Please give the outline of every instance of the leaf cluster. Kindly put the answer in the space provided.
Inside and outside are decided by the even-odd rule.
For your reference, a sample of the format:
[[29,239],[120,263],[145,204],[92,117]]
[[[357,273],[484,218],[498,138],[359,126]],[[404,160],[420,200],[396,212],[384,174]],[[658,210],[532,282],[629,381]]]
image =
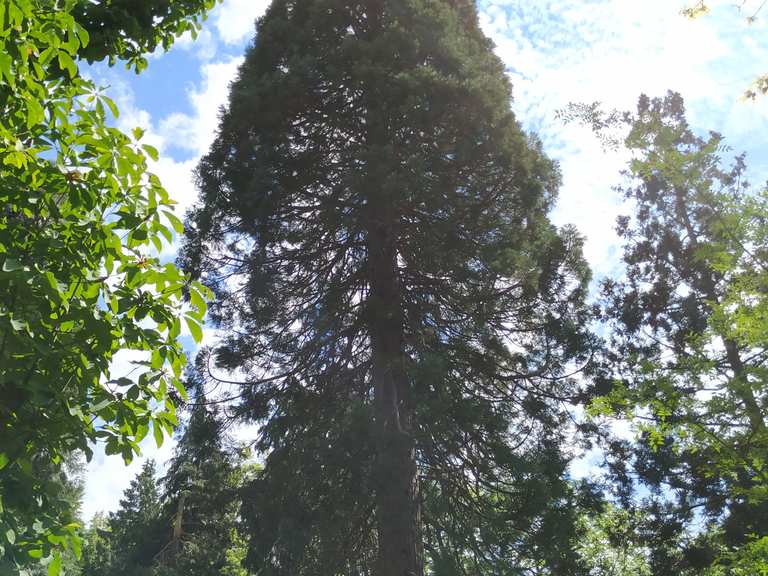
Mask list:
[[[184,391],[179,379],[185,359],[178,340],[183,316],[196,325],[203,321],[205,289],[156,256],[182,227],[172,212],[173,203],[155,175],[148,172],[147,157],[156,157],[157,151],[140,141],[140,129],[131,138],[109,125],[110,114],[118,114],[114,103],[78,72],[77,59],[90,44],[90,34],[73,13],[74,3],[54,4],[44,0],[10,0],[0,4],[0,284],[0,516],[0,565],[7,574],[43,558],[51,575],[58,574],[61,548],[69,545],[79,556],[78,525],[61,521],[61,506],[53,477],[65,457],[77,449],[90,457],[92,442],[104,442],[108,454],[120,454],[128,462],[139,450],[139,443],[152,427],[158,440],[171,433],[177,422],[169,390]],[[147,360],[137,363],[132,374],[110,375],[110,362],[120,350],[145,351]],[[193,292],[196,305],[182,309],[182,290]]]

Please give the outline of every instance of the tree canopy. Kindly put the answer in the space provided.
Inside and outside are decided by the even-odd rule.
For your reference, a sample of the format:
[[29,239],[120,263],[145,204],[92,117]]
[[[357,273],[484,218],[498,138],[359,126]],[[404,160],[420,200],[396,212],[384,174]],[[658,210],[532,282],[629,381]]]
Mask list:
[[[650,512],[644,530],[652,551],[653,574],[698,574],[737,562],[729,551],[764,547],[766,504],[766,414],[768,410],[765,383],[764,294],[766,222],[768,207],[764,188],[752,189],[746,179],[744,156],[734,156],[731,166],[721,157],[729,152],[720,134],[696,135],[686,121],[681,95],[671,92],[663,98],[641,97],[636,114],[613,115],[610,123],[627,127],[626,147],[633,154],[621,192],[635,204],[635,214],[619,218],[617,229],[624,242],[625,276],[603,282],[602,298],[604,318],[610,328],[609,362],[615,379],[611,393],[594,401],[593,412],[618,415],[636,423],[641,434],[640,443],[617,442],[611,445],[614,492],[622,495],[625,505],[635,506],[630,497],[638,489],[651,490],[643,505]],[[580,109],[594,123],[593,110]],[[705,535],[692,527],[706,525]]]
[[[569,516],[560,402],[577,394],[567,364],[585,351],[583,298],[589,276],[574,229],[555,229],[546,216],[556,197],[560,176],[535,137],[524,134],[509,108],[510,87],[502,66],[479,27],[473,1],[276,1],[264,16],[234,85],[216,141],[197,169],[201,201],[189,216],[182,265],[216,292],[210,315],[226,335],[223,345],[212,351],[211,362],[223,379],[231,369],[245,375],[237,385],[240,417],[262,424],[257,448],[266,456],[264,472],[252,486],[247,505],[252,537],[248,563],[263,574],[416,574],[485,569],[498,559],[556,573],[568,560]],[[481,530],[490,517],[505,535]]]
[[[95,9],[100,3],[38,0],[10,0],[0,4],[0,251],[0,496],[0,563],[3,573],[14,573],[43,558],[53,576],[61,564],[60,550],[67,544],[79,555],[76,523],[65,520],[67,505],[61,499],[55,472],[74,450],[90,455],[92,442],[104,442],[108,454],[121,454],[126,461],[139,451],[138,443],[152,429],[158,442],[174,428],[176,419],[169,389],[184,393],[179,379],[185,357],[178,339],[183,318],[196,327],[205,313],[204,288],[191,282],[171,263],[161,263],[156,254],[182,225],[171,211],[173,203],[155,175],[147,172],[147,157],[157,156],[157,150],[141,142],[141,130],[128,137],[110,125],[110,115],[118,115],[113,102],[79,73],[78,59],[90,46],[90,33],[77,16],[77,8]],[[110,362],[119,350],[146,350],[146,360],[137,364],[133,379],[109,373]],[[188,26],[181,21],[193,16],[186,11],[174,11],[156,33],[159,39]],[[182,309],[182,289],[191,291],[193,306]],[[104,48],[104,54],[126,57],[128,48]],[[148,47],[147,40],[135,44],[136,50]]]

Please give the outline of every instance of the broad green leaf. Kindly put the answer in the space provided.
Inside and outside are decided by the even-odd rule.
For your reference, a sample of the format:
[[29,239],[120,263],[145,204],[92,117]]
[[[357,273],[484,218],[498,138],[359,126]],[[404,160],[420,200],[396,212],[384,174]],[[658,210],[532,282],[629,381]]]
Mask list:
[[69,73],[70,77],[73,78],[77,75],[77,68],[71,56],[64,51],[60,50],[57,55],[58,61],[60,66]]
[[159,157],[159,153],[157,149],[156,148],[152,146],[147,144],[142,144],[142,148],[152,160],[157,161],[158,161]]
[[190,332],[194,339],[196,343],[202,342],[203,334],[203,330],[198,321],[190,316],[185,316],[185,320]]
[[47,576],[59,576],[62,562],[60,553],[55,551],[52,561],[48,564],[47,571]]
[[176,215],[169,211],[165,210],[163,212],[167,218],[170,222],[175,231],[180,234],[184,232],[184,226],[182,222]]
[[106,96],[102,95],[100,101],[106,103],[115,119],[119,118],[119,110],[114,101],[110,98]]
[[190,299],[192,305],[196,308],[199,313],[204,313],[206,309],[206,304],[198,290],[194,287],[191,287],[189,291]]
[[164,439],[163,431],[157,420],[153,420],[152,423],[153,433],[156,444],[159,449],[162,446]]
[[188,401],[188,394],[184,385],[180,378],[177,377],[172,379],[172,383],[174,387],[179,393],[182,398],[185,402]]

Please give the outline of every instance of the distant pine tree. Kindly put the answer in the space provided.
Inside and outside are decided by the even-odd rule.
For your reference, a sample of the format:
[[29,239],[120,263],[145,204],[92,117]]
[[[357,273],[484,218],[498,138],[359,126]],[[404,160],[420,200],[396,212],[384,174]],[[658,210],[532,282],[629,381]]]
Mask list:
[[246,576],[241,564],[246,552],[245,543],[240,533],[239,510],[239,489],[249,470],[244,464],[242,451],[228,449],[217,411],[205,405],[205,398],[198,395],[165,476],[158,481],[154,461],[148,460],[126,490],[117,511],[105,518],[97,514],[86,533],[82,567],[82,576]]
[[104,573],[113,576],[149,576],[156,555],[162,545],[162,525],[160,519],[160,500],[157,483],[155,462],[151,459],[144,462],[141,470],[126,489],[117,511],[110,514],[107,522],[109,531],[103,534],[109,538],[110,546],[111,556],[108,560],[108,570],[104,570],[105,559],[95,555],[90,559],[93,564],[94,573]]
[[211,317],[228,335],[214,355],[217,366],[245,373],[240,416],[262,424],[258,448],[267,455],[264,473],[250,487],[244,509],[252,530],[249,560],[259,574],[417,576],[425,573],[519,573],[523,568],[564,575],[571,569],[570,530],[560,401],[576,393],[564,372],[585,348],[583,299],[588,279],[579,237],[570,228],[558,231],[547,219],[559,186],[559,174],[535,138],[525,136],[509,108],[511,90],[502,65],[478,26],[475,4],[469,0],[275,0],[262,21],[237,78],[215,143],[197,168],[202,201],[190,214],[182,264],[217,291]]
[[175,454],[163,479],[163,516],[166,529],[165,545],[156,557],[158,568],[155,574],[165,576],[220,576],[225,573],[236,574],[244,552],[240,555],[232,548],[244,547],[238,533],[239,488],[245,473],[240,454],[227,448],[222,424],[215,409],[206,406],[204,397],[198,396],[185,430],[175,450]]

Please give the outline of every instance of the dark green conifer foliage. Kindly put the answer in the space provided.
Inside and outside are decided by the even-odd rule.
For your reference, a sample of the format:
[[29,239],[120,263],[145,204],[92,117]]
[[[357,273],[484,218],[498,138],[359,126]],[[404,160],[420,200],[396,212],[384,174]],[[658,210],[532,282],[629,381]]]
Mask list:
[[113,573],[111,566],[113,555],[112,542],[110,538],[111,534],[109,529],[108,518],[101,512],[97,512],[92,518],[88,527],[84,534],[84,543],[81,561],[81,576],[108,576]]
[[513,574],[532,568],[542,573],[568,574],[571,558],[566,549],[570,519],[563,506],[569,495],[563,479],[562,418],[557,402],[575,393],[564,371],[585,345],[583,298],[588,275],[574,230],[557,230],[547,219],[560,180],[555,166],[543,155],[539,142],[523,133],[509,108],[511,91],[501,63],[479,28],[474,3],[468,0],[275,1],[261,22],[234,86],[218,137],[197,171],[202,200],[190,215],[182,263],[217,291],[210,315],[229,336],[215,352],[214,373],[233,368],[245,375],[239,415],[262,424],[258,448],[267,455],[264,473],[249,488],[245,504],[252,537],[249,561],[262,575],[347,574],[407,575],[491,572],[501,558]]
[[[125,491],[118,510],[109,516],[109,524],[112,555],[108,574],[115,576],[150,576],[154,560],[162,545],[163,527],[160,518],[161,507],[156,475],[156,468],[153,460],[147,460],[143,465],[141,471],[131,482],[129,487]],[[96,563],[103,563],[103,559],[93,558]]]
[[156,557],[157,568],[154,574],[158,576],[220,576],[228,570],[240,568],[231,564],[232,550],[238,543],[238,527],[239,491],[245,471],[240,453],[229,448],[217,409],[207,406],[204,396],[198,396],[186,428],[175,450],[175,455],[163,480],[163,505],[164,547]]
[[82,565],[82,576],[242,576],[246,574],[241,565],[245,552],[244,542],[240,534],[239,509],[239,490],[249,471],[242,451],[230,448],[218,411],[207,406],[203,397],[199,395],[164,478],[157,480],[154,462],[148,461],[125,492],[119,508],[106,519],[96,516],[86,534]]

